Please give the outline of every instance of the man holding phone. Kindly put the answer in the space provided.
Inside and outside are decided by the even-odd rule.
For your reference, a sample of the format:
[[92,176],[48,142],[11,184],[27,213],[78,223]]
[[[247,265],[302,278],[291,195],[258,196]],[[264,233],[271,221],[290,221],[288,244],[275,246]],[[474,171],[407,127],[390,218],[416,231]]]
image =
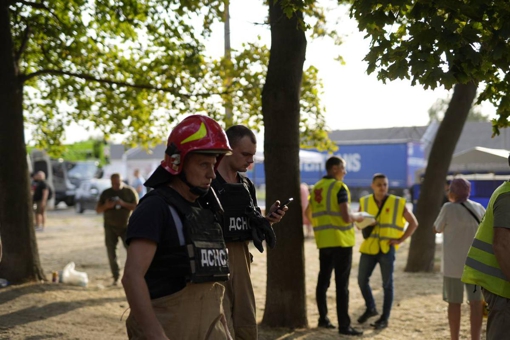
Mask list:
[[248,168],[254,161],[254,156],[256,152],[256,138],[253,132],[245,126],[235,125],[226,130],[226,134],[232,149],[232,155],[224,157],[217,168],[216,178],[212,181],[212,185],[225,211],[222,217],[223,233],[228,251],[229,260],[230,278],[225,284],[225,293],[223,304],[230,331],[235,339],[258,339],[255,299],[250,276],[252,257],[249,251],[249,243],[252,239],[258,250],[263,252],[262,242],[264,238],[269,246],[274,246],[275,238],[270,224],[279,222],[288,208],[284,206],[280,207],[280,202],[276,201],[268,211],[267,217],[262,216],[257,202],[254,184],[240,172],[246,172]]
[[95,209],[97,213],[104,213],[104,224],[105,242],[110,266],[113,277],[113,285],[117,286],[120,276],[120,267],[116,251],[119,237],[127,250],[125,240],[128,222],[131,213],[135,208],[138,202],[138,196],[135,190],[122,182],[120,174],[115,173],[110,176],[112,187],[105,190],[101,193],[100,198]]

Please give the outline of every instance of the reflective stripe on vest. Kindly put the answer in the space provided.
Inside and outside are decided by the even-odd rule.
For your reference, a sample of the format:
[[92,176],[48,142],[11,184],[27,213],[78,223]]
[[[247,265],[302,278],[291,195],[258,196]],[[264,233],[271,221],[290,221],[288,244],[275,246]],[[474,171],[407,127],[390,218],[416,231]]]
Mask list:
[[478,285],[495,294],[510,299],[510,281],[504,274],[499,265],[493,250],[494,224],[494,204],[497,198],[502,194],[510,194],[510,182],[505,182],[495,190],[491,197],[485,214],[481,222],[472,245],[469,250],[461,280],[466,283]]
[[352,223],[348,223],[343,220],[337,198],[338,191],[343,188],[347,191],[348,199],[347,205],[350,203],[350,193],[347,186],[340,181],[329,178],[324,178],[315,184],[314,190],[311,194],[310,203],[312,214],[312,220],[316,243],[318,248],[339,247],[352,247],[355,243],[354,231]]
[[349,230],[353,228],[353,226],[352,225],[346,226],[341,227],[343,226],[325,225],[321,225],[323,226],[315,227],[314,228],[315,231],[319,231],[328,229],[345,230]]
[[[387,214],[382,210],[377,219],[378,223],[368,238],[364,240],[360,247],[360,252],[373,255],[378,254],[380,250],[384,253],[388,252],[390,248],[388,240],[401,238],[404,233],[405,221],[403,214],[405,207],[405,200],[399,197],[393,195],[389,195],[382,209],[387,209],[390,207],[391,220],[388,220]],[[379,209],[372,194],[361,198],[360,203],[360,210],[367,212],[375,216],[378,214]],[[394,245],[396,251],[398,249],[398,245]],[[379,223],[381,221],[385,223]]]

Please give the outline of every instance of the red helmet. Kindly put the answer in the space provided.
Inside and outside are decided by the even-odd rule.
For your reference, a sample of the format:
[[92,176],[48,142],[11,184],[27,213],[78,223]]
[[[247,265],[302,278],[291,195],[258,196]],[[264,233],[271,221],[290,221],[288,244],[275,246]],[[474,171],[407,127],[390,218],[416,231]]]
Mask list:
[[165,151],[165,157],[161,164],[148,179],[144,184],[145,186],[155,188],[169,181],[172,175],[177,175],[182,172],[183,164],[188,153],[193,152],[218,154],[216,168],[224,155],[232,153],[226,134],[215,120],[203,115],[192,115],[181,121],[171,132],[167,142],[167,147]]
[[226,134],[221,127],[215,120],[203,115],[193,115],[186,118],[177,125],[171,132],[167,142],[167,148],[165,152],[165,158],[161,165],[165,170],[174,175],[179,174],[182,170],[183,164],[187,154],[191,152],[210,153],[219,154],[218,160],[215,166],[217,166],[224,155],[232,153]]

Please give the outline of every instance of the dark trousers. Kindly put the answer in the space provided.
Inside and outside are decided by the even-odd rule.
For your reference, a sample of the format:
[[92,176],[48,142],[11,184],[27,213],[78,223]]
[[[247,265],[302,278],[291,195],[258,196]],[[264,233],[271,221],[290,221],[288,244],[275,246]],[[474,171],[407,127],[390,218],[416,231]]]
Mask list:
[[369,284],[370,278],[376,265],[379,264],[383,283],[384,298],[383,303],[383,313],[381,317],[385,319],[389,319],[392,306],[394,293],[393,284],[393,277],[395,257],[395,249],[392,245],[386,254],[380,252],[376,255],[361,254],[359,266],[358,280],[358,284],[365,301],[366,307],[368,309],[372,309],[376,307],[374,298]]
[[127,245],[125,241],[127,229],[127,226],[123,227],[119,227],[104,224],[105,240],[105,246],[106,244],[108,258],[113,278],[116,282],[120,276],[120,264],[117,257],[117,247],[119,239],[120,238],[126,250],[127,249]]
[[345,328],[350,326],[350,318],[348,313],[349,299],[349,291],[348,287],[352,261],[352,247],[334,247],[319,249],[320,268],[316,290],[316,300],[321,321],[327,317],[328,311],[326,294],[329,287],[333,268],[335,272],[336,296],[336,303],[339,328]]
[[508,335],[510,316],[510,299],[494,294],[483,288],[481,288],[484,297],[489,307],[489,311],[487,325],[486,339],[491,340],[508,339]]

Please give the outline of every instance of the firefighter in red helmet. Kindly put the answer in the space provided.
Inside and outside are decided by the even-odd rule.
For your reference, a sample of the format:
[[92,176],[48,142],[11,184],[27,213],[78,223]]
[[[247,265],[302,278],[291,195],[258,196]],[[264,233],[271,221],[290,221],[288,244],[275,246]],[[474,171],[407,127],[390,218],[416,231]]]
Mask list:
[[221,158],[231,151],[226,135],[217,122],[205,116],[194,115],[186,118],[174,128],[168,139],[164,160],[144,185],[155,189],[144,196],[130,219],[126,238],[128,253],[122,281],[131,311],[126,323],[129,339],[136,339],[230,339],[222,306],[224,287],[217,282],[227,281],[229,273],[227,253],[220,226],[213,210],[202,208],[196,199],[211,192],[210,185],[215,176],[215,170]]

